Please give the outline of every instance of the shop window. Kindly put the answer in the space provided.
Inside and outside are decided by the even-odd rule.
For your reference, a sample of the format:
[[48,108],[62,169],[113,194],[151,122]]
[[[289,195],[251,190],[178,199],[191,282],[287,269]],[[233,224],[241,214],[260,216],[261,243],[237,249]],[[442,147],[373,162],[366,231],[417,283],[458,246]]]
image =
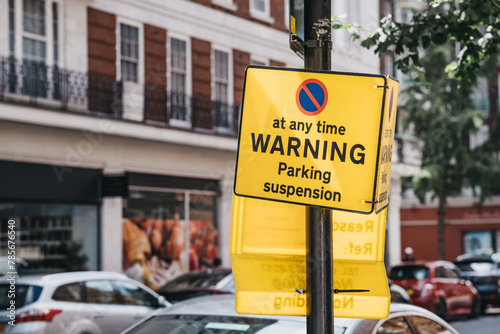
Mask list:
[[211,267],[213,262],[218,256],[218,231],[215,225],[215,219],[214,215],[215,209],[215,200],[213,196],[209,196],[196,194],[190,194],[189,233],[191,258],[190,269],[206,269]]
[[471,254],[491,254],[494,252],[493,245],[493,238],[492,231],[466,231],[463,236],[463,241],[464,253]]
[[14,226],[15,233],[16,257],[27,261],[28,265],[24,270],[25,273],[32,272],[49,272],[87,270],[98,270],[98,209],[96,205],[49,204],[37,203],[12,203],[0,202],[0,222],[1,226],[0,249],[0,255],[6,256],[8,251],[8,231],[10,226]]
[[123,269],[128,276],[146,284],[153,289],[157,289],[179,275],[189,271],[211,266],[212,262],[218,255],[218,233],[215,215],[216,193],[210,191],[157,189],[150,187],[131,186],[128,198],[124,200],[123,211]]

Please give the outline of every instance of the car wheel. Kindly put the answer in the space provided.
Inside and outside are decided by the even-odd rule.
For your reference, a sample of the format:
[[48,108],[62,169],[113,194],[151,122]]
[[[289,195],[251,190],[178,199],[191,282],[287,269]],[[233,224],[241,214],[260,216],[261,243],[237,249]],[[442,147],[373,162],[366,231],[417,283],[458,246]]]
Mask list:
[[477,297],[474,297],[473,301],[471,305],[471,314],[470,312],[469,318],[476,318],[481,314],[482,310],[482,306]]
[[446,319],[447,315],[447,307],[446,302],[444,298],[440,298],[436,305],[436,307],[435,314],[442,318],[442,319]]

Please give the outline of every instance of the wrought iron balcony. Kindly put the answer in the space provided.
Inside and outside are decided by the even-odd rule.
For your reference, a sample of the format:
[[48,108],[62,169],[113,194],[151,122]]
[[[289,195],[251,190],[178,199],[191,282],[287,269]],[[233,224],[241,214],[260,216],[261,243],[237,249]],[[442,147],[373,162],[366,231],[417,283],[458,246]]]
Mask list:
[[240,105],[214,101],[209,98],[201,96],[189,96],[181,92],[168,91],[165,87],[158,85],[141,85],[131,82],[122,82],[113,77],[95,73],[85,73],[63,69],[56,66],[48,66],[43,63],[30,61],[19,61],[12,57],[0,57],[0,101],[4,101],[64,111],[85,113],[99,117],[115,118],[157,126],[187,129],[196,132],[211,133],[235,137],[237,135],[240,111]]

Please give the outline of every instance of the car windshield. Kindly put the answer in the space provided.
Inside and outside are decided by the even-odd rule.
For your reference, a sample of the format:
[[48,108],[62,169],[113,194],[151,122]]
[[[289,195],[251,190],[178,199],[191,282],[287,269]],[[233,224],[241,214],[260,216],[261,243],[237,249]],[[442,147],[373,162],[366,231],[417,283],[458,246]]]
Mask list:
[[166,284],[163,289],[176,289],[199,288],[203,288],[213,286],[217,284],[221,280],[229,274],[226,272],[205,272],[197,274],[181,276]]
[[275,324],[278,320],[256,318],[206,315],[165,315],[163,316],[157,316],[152,318],[130,331],[131,334],[149,334],[172,333],[194,334],[203,333],[215,333],[219,334],[236,333],[255,333],[262,329],[271,325]]
[[12,298],[11,296],[15,296],[15,307],[18,308],[23,306],[28,305],[38,300],[42,291],[42,287],[38,286],[18,284],[14,285],[6,284],[0,284],[0,308],[3,310],[9,307],[11,302]]
[[391,269],[389,276],[390,279],[395,280],[402,280],[415,279],[419,280],[428,278],[429,268],[422,266],[415,265],[413,266],[405,266],[395,267]]
[[457,265],[462,271],[467,272],[473,271],[479,274],[487,274],[496,269],[495,263],[483,261],[479,261],[477,262],[467,262],[457,263]]

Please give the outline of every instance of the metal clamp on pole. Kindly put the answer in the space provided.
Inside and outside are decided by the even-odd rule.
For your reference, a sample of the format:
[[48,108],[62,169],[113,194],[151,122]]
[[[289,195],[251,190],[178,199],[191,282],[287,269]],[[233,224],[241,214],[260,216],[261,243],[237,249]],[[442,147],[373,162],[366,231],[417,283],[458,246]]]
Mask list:
[[303,44],[307,47],[310,48],[326,48],[330,50],[332,49],[332,42],[328,40],[309,40]]
[[362,289],[356,289],[344,290],[334,289],[333,288],[332,293],[336,294],[341,293],[357,293],[366,292],[370,292],[370,290]]

